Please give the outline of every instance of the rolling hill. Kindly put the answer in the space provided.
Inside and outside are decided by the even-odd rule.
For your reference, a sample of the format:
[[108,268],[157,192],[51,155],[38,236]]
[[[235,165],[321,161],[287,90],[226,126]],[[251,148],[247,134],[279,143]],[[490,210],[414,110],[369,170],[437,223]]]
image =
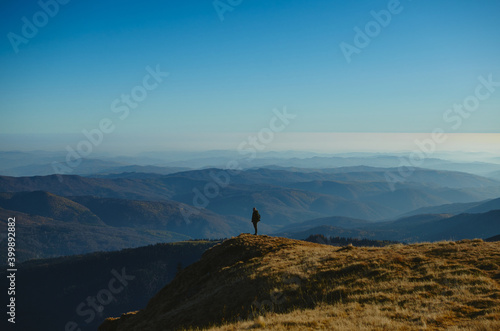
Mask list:
[[218,215],[208,210],[204,209],[197,210],[197,215],[191,215],[187,220],[182,213],[183,208],[188,208],[188,206],[175,201],[147,201],[105,198],[91,197],[87,196],[85,197],[71,197],[71,199],[86,207],[98,216],[105,224],[115,227],[125,227],[155,230],[166,230],[180,233],[193,238],[220,238],[229,236],[237,232],[248,230],[248,225],[241,219],[233,217],[231,218]]
[[293,231],[285,231],[281,232],[273,233],[273,236],[281,236],[287,238],[300,240],[304,240],[311,236],[320,234],[326,236],[331,237],[335,237],[339,236],[360,239],[368,239],[366,238],[374,239],[379,238],[379,233],[375,231],[365,230],[353,228],[345,228],[336,226],[326,225],[317,225],[312,227],[298,229]]
[[66,222],[76,222],[84,224],[104,225],[101,219],[84,206],[66,198],[57,196],[51,193],[42,191],[35,191],[31,192],[7,193],[0,193],[0,207],[7,210],[17,211],[32,215],[36,215]]
[[[185,167],[167,167],[148,165],[144,164],[158,164],[163,160],[146,158],[125,158],[127,157],[115,158],[104,157],[99,159],[93,158],[83,158],[78,167],[72,169],[71,175],[90,176],[96,175],[103,176],[128,172],[152,173],[164,175],[180,171],[190,170]],[[45,176],[52,175],[57,173],[52,163],[55,161],[65,164],[66,153],[60,152],[55,153],[39,151],[27,153],[25,152],[4,152],[0,151],[0,159],[4,161],[0,166],[0,174],[6,176],[13,176],[17,177],[24,176]]]
[[485,241],[489,242],[493,242],[500,241],[500,235],[497,235],[486,239]]
[[338,196],[347,199],[357,199],[368,196],[378,194],[382,192],[389,192],[390,190],[386,182],[346,182],[338,181],[316,180],[317,181],[301,182],[297,182],[289,185],[290,187],[302,190],[318,193]]
[[432,230],[427,232],[428,240],[432,241],[446,239],[451,240],[455,240],[474,237],[479,238],[488,238],[500,232],[500,210],[493,210],[485,213],[475,214],[462,214],[449,218],[441,220],[432,224]]
[[372,222],[364,220],[342,217],[335,216],[331,217],[315,219],[304,222],[292,224],[284,227],[279,230],[282,232],[292,232],[309,229],[314,226],[320,226],[324,225],[329,226],[339,227],[347,229],[353,229],[362,227],[367,225]]
[[454,215],[462,213],[472,208],[480,205],[487,201],[478,201],[478,202],[446,204],[442,205],[427,207],[419,208],[401,215],[397,218],[402,218],[407,217],[424,214],[450,214]]
[[[315,171],[289,171],[276,169],[260,168],[236,172],[230,176],[231,184],[264,184],[282,186],[286,184],[294,183],[320,181],[353,182],[371,182],[386,183],[386,171],[393,171],[397,173],[398,168],[375,168],[375,170],[368,171],[350,168],[347,172],[340,171],[336,169],[318,169]],[[499,181],[479,176],[461,172],[433,170],[427,169],[416,169],[408,179],[408,183],[415,183],[419,185],[438,186],[452,188],[473,187],[480,188],[500,185]],[[210,181],[212,173],[219,173],[221,169],[204,169],[177,173],[168,176],[182,177],[199,180]]]
[[500,180],[500,171],[496,171],[488,173],[488,177],[496,180]]
[[369,201],[377,203],[381,205],[387,205],[390,200],[391,206],[397,206],[398,212],[410,211],[418,208],[422,206],[430,206],[444,204],[449,201],[441,197],[434,195],[423,189],[400,189],[392,192],[382,193],[376,196],[368,198]]
[[408,243],[447,240],[455,240],[479,238],[486,239],[500,232],[500,210],[492,210],[485,213],[470,214],[466,213],[457,215],[443,214],[426,214],[404,217],[394,221],[379,222],[375,223],[371,222],[362,223],[362,221],[356,220],[330,218],[316,219],[287,227],[277,231],[275,235],[283,236],[296,239],[306,239],[309,235],[320,234],[334,237],[338,236],[382,240],[390,240]]
[[488,201],[486,201],[480,204],[473,207],[469,208],[464,211],[466,213],[482,213],[487,212],[493,210],[500,210],[500,198],[499,198]]
[[101,197],[118,198],[145,200],[167,200],[173,194],[165,187],[161,187],[161,184],[156,184],[151,180],[144,180],[117,178],[116,179],[96,178],[91,178],[76,176],[61,176],[53,175],[49,176],[19,177],[12,177],[0,176],[0,192],[46,191],[61,196],[73,196],[92,195]]
[[[0,227],[5,235],[8,217],[16,217],[19,248],[18,260],[22,261],[33,258],[39,258],[86,253],[90,252],[115,250],[130,247],[135,247],[162,242],[169,242],[195,238],[221,238],[230,236],[236,233],[249,232],[252,227],[250,222],[234,217],[225,217],[204,209],[199,210],[187,219],[183,216],[183,210],[191,207],[175,201],[146,201],[89,197],[61,197],[51,193],[40,191],[0,194]],[[0,240],[0,247],[5,247],[0,253],[0,257],[6,253],[6,241]]]
[[[221,215],[236,215],[242,217],[248,217],[251,213],[253,206],[258,206],[265,223],[275,226],[279,226],[302,221],[306,219],[316,218],[328,215],[334,215],[347,217],[373,219],[379,219],[394,211],[387,207],[371,202],[365,202],[345,199],[340,197],[299,190],[279,187],[255,185],[248,187],[244,186],[234,187],[226,187],[223,193],[209,201],[207,208]],[[191,194],[182,199],[173,198],[188,204]]]
[[[417,169],[411,182],[400,183],[394,192],[390,191],[384,177],[384,169],[356,167],[347,169],[326,169],[315,171],[272,169],[250,169],[230,175],[219,169],[207,169],[164,175],[155,174],[127,173],[106,178],[96,178],[73,176],[0,177],[0,205],[4,210],[22,213],[28,218],[38,216],[33,232],[42,237],[28,237],[30,254],[38,246],[40,256],[53,256],[59,247],[63,254],[90,252],[98,248],[105,250],[123,248],[124,241],[130,240],[131,246],[188,238],[216,238],[232,236],[251,231],[250,218],[252,207],[257,207],[262,215],[259,231],[265,234],[280,232],[282,227],[308,220],[329,217],[343,217],[367,221],[395,219],[399,215],[419,208],[459,202],[470,203],[499,197],[500,185],[494,180],[463,173]],[[428,229],[424,227],[416,229],[414,233],[403,227],[415,229],[407,223],[400,223],[402,227],[391,228],[361,227],[372,239],[406,241],[426,241]],[[100,235],[99,240],[83,239],[83,234],[95,231]],[[337,224],[316,224],[312,227],[327,225],[337,229],[328,229],[330,236],[341,227]],[[94,230],[76,225],[75,222],[102,226]],[[114,228],[121,230],[116,238],[109,238]],[[364,234],[350,231],[350,235],[358,237]],[[188,218],[184,217],[190,210],[196,213]],[[303,227],[304,234],[314,234]],[[77,243],[87,246],[76,249]],[[67,244],[61,238],[72,239]]]
[[463,213],[482,213],[487,212],[492,210],[496,210],[500,209],[500,198],[489,200],[467,203],[458,203],[441,205],[429,207],[421,208],[412,211],[400,216],[404,217],[422,214],[437,214],[442,213],[451,214],[455,215]]
[[86,224],[75,222],[65,222],[35,215],[29,215],[21,212],[7,210],[0,208],[0,232],[2,236],[0,240],[0,261],[7,261],[7,220],[12,217],[16,217],[16,261],[21,262],[32,259],[55,257],[66,255],[73,255],[99,251],[112,251],[132,247],[136,247],[163,242],[173,242],[190,239],[190,236],[168,231],[127,228],[123,227],[119,228],[107,226]]
[[487,243],[480,240],[411,245],[395,245],[381,248],[335,247],[266,236],[240,235],[213,247],[203,254],[201,260],[184,269],[175,279],[156,294],[142,310],[123,314],[117,318],[109,318],[99,327],[99,331],[136,330],[193,330],[197,328],[212,330],[264,329],[269,330],[303,329],[353,330],[358,329],[423,329],[453,328],[457,330],[484,329],[492,330],[500,328],[500,288],[497,280],[500,274],[499,243]]

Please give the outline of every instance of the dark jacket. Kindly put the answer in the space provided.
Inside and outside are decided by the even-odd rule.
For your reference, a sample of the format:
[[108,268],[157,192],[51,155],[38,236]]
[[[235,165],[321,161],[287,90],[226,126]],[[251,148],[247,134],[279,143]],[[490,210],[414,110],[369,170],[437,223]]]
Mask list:
[[261,217],[258,211],[258,210],[255,209],[253,212],[252,217],[252,222],[254,223],[258,223],[260,221],[260,217]]

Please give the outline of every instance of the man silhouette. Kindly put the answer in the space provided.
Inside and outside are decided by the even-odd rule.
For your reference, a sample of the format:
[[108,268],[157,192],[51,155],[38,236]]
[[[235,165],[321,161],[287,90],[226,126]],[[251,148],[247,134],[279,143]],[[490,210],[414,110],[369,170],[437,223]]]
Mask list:
[[257,209],[255,207],[253,208],[252,221],[253,225],[255,229],[255,235],[257,235],[257,224],[260,220],[260,216],[261,217]]

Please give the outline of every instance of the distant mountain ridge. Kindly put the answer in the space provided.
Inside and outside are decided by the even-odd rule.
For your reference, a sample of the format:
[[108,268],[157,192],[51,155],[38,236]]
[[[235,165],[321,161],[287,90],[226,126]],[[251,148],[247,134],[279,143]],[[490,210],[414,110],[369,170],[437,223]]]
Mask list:
[[481,213],[489,211],[494,210],[500,209],[500,198],[488,200],[468,203],[462,203],[448,204],[429,207],[420,208],[400,216],[405,217],[422,214],[437,214],[442,213],[451,214],[455,215],[463,213]]
[[464,213],[472,213],[470,214],[478,213],[482,213],[487,212],[493,210],[500,210],[500,198],[496,199],[494,199],[489,201],[485,201],[485,202],[478,205],[465,210]]
[[497,235],[486,239],[485,241],[489,242],[493,242],[500,241],[500,235]]
[[64,222],[36,215],[30,215],[17,211],[6,210],[0,207],[0,232],[2,236],[0,240],[0,261],[7,261],[7,219],[16,217],[16,259],[18,263],[33,259],[46,258],[82,254],[99,251],[112,251],[127,248],[137,247],[162,242],[174,242],[191,239],[189,236],[167,231],[109,227],[100,225],[84,224],[76,222]]
[[336,222],[330,223],[328,219],[312,220],[309,227],[306,222],[295,230],[291,227],[292,230],[276,232],[276,235],[289,237],[295,239],[304,239],[311,235],[320,234],[333,237],[339,236],[363,239],[390,240],[404,242],[429,242],[444,240],[456,240],[476,238],[487,239],[496,233],[500,233],[500,210],[492,210],[484,213],[451,215],[447,214],[428,214],[418,215],[402,218],[395,221],[375,223],[358,224],[352,227],[348,227],[336,226]]
[[[259,226],[259,233],[279,233],[284,235],[303,239],[316,231],[325,231],[332,236],[341,235],[383,240],[412,241],[430,240],[445,235],[436,233],[421,222],[404,222],[398,216],[419,208],[435,206],[428,210],[438,215],[438,219],[448,218],[466,206],[473,212],[489,211],[498,207],[500,188],[496,181],[472,175],[453,172],[417,170],[415,179],[421,178],[422,182],[399,183],[393,193],[382,179],[384,175],[383,170],[364,167],[357,167],[350,169],[328,169],[307,172],[296,170],[253,169],[230,174],[214,168],[165,175],[151,174],[126,174],[109,178],[96,178],[73,176],[0,177],[0,206],[6,214],[23,216],[19,226],[28,230],[30,222],[34,224],[25,238],[26,258],[123,248],[127,241],[133,246],[190,238],[222,238],[253,231],[250,219],[253,207],[258,207],[263,219]],[[454,213],[434,207],[460,201],[469,205],[453,205]],[[328,218],[332,221],[308,226],[304,221]],[[362,222],[395,220],[399,222],[376,225]],[[303,222],[301,229],[292,230],[285,228]],[[441,187],[436,183],[451,183],[457,188]],[[348,219],[344,223],[332,222],[335,217]],[[436,216],[430,215],[422,218],[435,222]],[[495,233],[496,222],[488,224]],[[482,236],[486,233],[476,234],[473,228],[470,235]],[[93,230],[99,240],[90,238]],[[462,237],[461,232],[449,235]],[[468,218],[473,223],[475,215]],[[474,201],[485,201],[481,205]]]
[[86,196],[84,197],[71,197],[72,200],[86,207],[101,218],[107,225],[115,227],[126,227],[156,230],[167,230],[182,234],[194,238],[219,238],[228,236],[237,231],[244,231],[243,220],[236,218],[230,218],[218,215],[208,210],[199,210],[197,215],[191,215],[188,220],[183,215],[182,210],[189,207],[176,201],[146,201],[104,198]]
[[[132,171],[143,172],[166,173],[168,169],[183,168],[200,169],[210,167],[224,167],[229,161],[238,161],[245,169],[258,167],[263,168],[294,168],[308,171],[312,169],[341,168],[357,168],[362,171],[366,168],[395,168],[399,166],[401,153],[390,155],[375,153],[345,153],[333,155],[294,151],[282,152],[261,152],[257,158],[249,162],[243,158],[235,151],[209,151],[205,152],[145,152],[135,156],[119,156],[97,155],[93,158],[86,159],[70,174],[79,175],[86,175],[110,173],[127,172],[126,167],[151,167],[148,171],[138,169]],[[67,153],[63,151],[59,152],[35,151],[30,152],[9,151],[0,153],[0,158],[4,161],[0,166],[0,174],[10,176],[24,176],[47,175],[56,174],[52,164],[55,160],[63,164]],[[485,158],[483,162],[478,162],[476,157],[473,161],[448,161],[449,155],[442,155],[426,159],[425,166],[430,169],[460,171],[500,179],[493,174],[500,171],[500,163],[497,158]],[[123,166],[123,171],[119,170]]]
[[[313,181],[342,181],[347,182],[351,181],[364,182],[386,182],[386,172],[391,171],[398,174],[399,168],[375,168],[375,170],[365,171],[352,171],[360,168],[348,168],[347,173],[340,168],[326,168],[308,172],[277,170],[266,168],[254,168],[239,172],[231,177],[232,182],[238,184],[260,184],[281,185],[285,183],[291,183]],[[407,183],[415,183],[453,188],[464,187],[483,187],[500,185],[500,181],[467,173],[454,171],[433,170],[421,168],[416,168],[413,172],[411,176],[407,178]],[[168,176],[185,177],[200,180],[212,180],[210,174],[220,172],[222,169],[212,168],[211,169],[195,170],[176,173]]]
[[321,218],[293,224],[286,226],[280,229],[281,232],[292,231],[298,231],[307,229],[313,226],[317,226],[324,225],[340,227],[348,229],[353,229],[365,226],[372,223],[372,222],[364,220],[351,218],[334,216],[334,217]]
[[489,173],[486,175],[490,178],[497,179],[495,180],[500,180],[500,171],[496,171]]
[[[0,227],[2,234],[7,234],[7,218],[16,217],[16,231],[18,235],[18,252],[16,256],[19,262],[34,258],[41,258],[101,251],[107,251],[158,243],[177,241],[195,238],[219,238],[226,237],[236,232],[240,233],[250,229],[251,225],[236,218],[228,218],[213,213],[207,210],[201,210],[186,221],[182,213],[183,208],[192,208],[176,201],[165,201],[155,202],[89,197],[73,197],[67,198],[43,191],[0,193]],[[0,247],[5,247],[0,252],[0,259],[7,253],[6,241],[0,238]]]
[[104,225],[101,219],[93,213],[87,208],[73,201],[45,191],[33,191],[31,192],[7,193],[0,193],[0,207],[4,209],[19,211],[25,213],[51,218],[66,222],[76,222],[84,224]]

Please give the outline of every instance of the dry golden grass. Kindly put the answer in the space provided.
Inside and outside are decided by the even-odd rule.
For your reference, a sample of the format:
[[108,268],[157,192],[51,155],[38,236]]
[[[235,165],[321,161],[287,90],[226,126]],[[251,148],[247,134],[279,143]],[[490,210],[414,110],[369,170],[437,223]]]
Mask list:
[[333,247],[274,237],[242,235],[215,247],[205,254],[201,261],[189,267],[151,301],[145,310],[114,322],[106,322],[101,330],[147,330],[185,329],[190,325],[208,330],[241,330],[252,329],[275,330],[394,330],[435,330],[439,329],[460,330],[500,330],[500,243],[487,243],[480,240],[469,240],[409,245],[395,245],[381,248]]

